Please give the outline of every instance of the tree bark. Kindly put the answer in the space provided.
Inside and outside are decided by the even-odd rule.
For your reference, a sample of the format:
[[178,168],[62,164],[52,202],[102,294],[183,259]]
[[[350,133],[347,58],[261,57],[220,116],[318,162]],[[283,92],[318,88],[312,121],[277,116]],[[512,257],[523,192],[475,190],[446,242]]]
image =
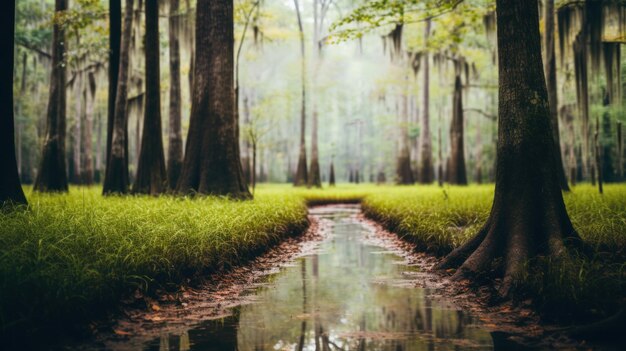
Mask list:
[[[432,159],[432,144],[430,130],[429,98],[430,90],[430,80],[429,57],[428,52],[424,52],[423,57],[423,86],[423,103],[422,126],[420,136],[421,147],[420,148],[420,166],[418,172],[419,177],[418,181],[423,184],[428,184],[433,182],[434,178],[434,171]],[[424,31],[425,44],[429,40],[431,28],[431,20],[429,17],[425,24],[425,33]]]
[[175,190],[181,171],[183,159],[183,146],[181,120],[182,119],[181,112],[182,105],[181,88],[180,49],[179,40],[177,30],[180,26],[180,20],[179,16],[180,6],[180,0],[170,0],[169,36],[170,54],[170,94],[169,117],[169,139],[167,177],[170,190]]
[[549,106],[545,80],[542,67],[537,0],[518,1],[514,0],[497,0],[497,21],[499,73],[499,107],[496,182],[494,199],[490,215],[484,226],[474,238],[448,255],[437,267],[445,269],[459,267],[455,277],[460,278],[493,273],[504,278],[498,290],[504,296],[510,296],[520,277],[525,271],[528,260],[539,255],[549,256],[557,259],[567,255],[566,240],[580,240],[570,221],[564,204],[554,158],[554,146]]
[[544,69],[547,86],[548,97],[550,108],[550,112],[554,142],[555,152],[555,162],[557,166],[557,171],[561,188],[565,191],[569,191],[569,187],[565,173],[561,151],[558,114],[558,100],[557,87],[556,66],[555,43],[555,0],[545,0],[544,9],[544,20],[545,24],[544,35],[544,42],[545,56]]
[[156,195],[163,193],[167,187],[167,182],[164,153],[162,137],[161,116],[160,85],[160,59],[159,36],[159,9],[158,2],[146,0],[145,5],[145,92],[145,98],[144,119],[141,144],[141,148],[135,182],[133,188],[133,193]]
[[[411,164],[409,144],[409,134],[408,130],[409,120],[408,113],[409,115],[408,100],[408,89],[405,90],[402,96],[402,109],[400,126],[399,130],[400,132],[400,143],[396,169],[397,177],[397,183],[403,185],[414,184],[413,172],[411,168]],[[404,79],[408,80],[408,77]]]
[[17,165],[15,143],[13,88],[14,46],[15,24],[15,1],[10,1],[5,4],[3,11],[0,12],[0,32],[6,36],[5,40],[0,41],[0,65],[3,69],[0,70],[0,101],[4,101],[0,106],[0,162],[3,170],[0,174],[0,205],[13,204],[26,204],[27,202],[21,187]]
[[[65,154],[66,120],[66,68],[64,56],[65,52],[65,31],[60,24],[54,23],[53,29],[52,68],[50,82],[49,101],[48,99],[46,134],[44,141],[40,165],[35,183],[34,190],[42,192],[68,192],[68,185]],[[67,10],[67,0],[55,0],[55,12],[59,13]]]
[[468,185],[465,161],[464,136],[464,123],[463,100],[463,88],[461,80],[461,69],[457,69],[457,73],[455,79],[455,86],[453,95],[452,114],[452,118],[450,128],[450,159],[448,171],[448,180],[450,184],[461,185]]
[[[84,82],[83,73],[79,73],[76,77],[75,88],[75,106],[74,125],[71,129],[72,151],[72,157],[70,169],[71,170],[70,177],[70,181],[75,184],[81,184],[82,168],[82,155],[81,150],[82,140],[82,122],[84,115],[84,100],[83,96],[84,90]],[[83,69],[79,64],[78,69]],[[77,40],[77,46],[81,44]]]
[[179,192],[188,194],[193,193],[225,195],[235,198],[251,198],[250,193],[244,179],[241,164],[235,113],[234,70],[234,31],[233,2],[226,0],[198,0],[196,10],[196,41],[195,64],[192,111],[183,167],[177,188]]
[[130,63],[130,49],[132,29],[133,11],[133,0],[126,0],[125,5],[124,22],[124,26],[121,39],[119,73],[117,84],[113,125],[111,147],[108,154],[103,189],[103,194],[124,194],[128,192],[129,186],[127,140],[128,136],[127,129],[127,104]]
[[113,135],[114,117],[118,83],[120,59],[121,40],[122,32],[122,9],[121,0],[109,0],[109,66],[108,70],[109,76],[109,81],[107,107],[107,131],[106,154],[106,162],[108,165],[108,160],[110,155]]
[[306,67],[305,46],[303,26],[299,6],[298,0],[294,0],[299,28],[299,33],[301,48],[301,77],[302,81],[301,92],[302,97],[301,106],[300,141],[299,155],[296,173],[294,180],[294,186],[304,186],[308,184],[308,179],[307,162],[305,138],[306,132]]
[[87,83],[84,94],[86,103],[85,124],[83,130],[83,134],[81,139],[83,144],[82,151],[83,158],[82,163],[83,166],[81,179],[83,184],[89,185],[93,184],[94,179],[93,156],[93,146],[92,135],[94,115],[94,111],[96,88],[96,79],[93,72],[89,72]]

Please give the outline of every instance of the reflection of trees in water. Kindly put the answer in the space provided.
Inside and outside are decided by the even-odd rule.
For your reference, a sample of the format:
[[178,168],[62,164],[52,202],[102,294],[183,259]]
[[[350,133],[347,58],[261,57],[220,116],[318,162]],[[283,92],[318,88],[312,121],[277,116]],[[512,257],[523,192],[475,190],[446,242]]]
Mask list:
[[[314,349],[318,351],[359,350],[408,351],[413,350],[455,350],[457,345],[479,344],[490,345],[490,334],[475,328],[466,328],[474,321],[464,313],[448,307],[444,302],[431,296],[432,292],[424,289],[399,287],[392,283],[405,279],[402,271],[410,270],[405,266],[394,264],[400,259],[392,254],[380,252],[384,249],[363,244],[360,238],[363,228],[353,223],[337,222],[333,229],[335,236],[324,245],[319,255],[312,255],[296,261],[297,266],[283,270],[280,274],[269,277],[270,285],[258,289],[254,296],[260,302],[241,306],[236,315],[222,322],[206,328],[213,329],[212,333],[191,331],[190,336],[195,349],[196,338],[205,340],[206,350],[263,350],[284,349],[301,351]],[[220,343],[215,342],[212,348],[208,347],[210,342],[219,339]]]

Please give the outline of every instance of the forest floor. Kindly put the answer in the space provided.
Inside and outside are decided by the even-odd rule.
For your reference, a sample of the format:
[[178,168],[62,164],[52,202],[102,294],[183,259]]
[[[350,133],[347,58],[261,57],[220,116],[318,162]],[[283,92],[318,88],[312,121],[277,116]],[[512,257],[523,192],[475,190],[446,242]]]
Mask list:
[[[0,327],[5,331],[20,329],[25,333],[37,332],[31,328],[46,328],[45,332],[57,332],[49,329],[52,321],[62,330],[71,325],[101,317],[114,310],[122,299],[129,296],[148,296],[191,284],[210,273],[227,270],[248,261],[288,237],[303,233],[308,226],[307,205],[362,202],[364,213],[424,251],[441,256],[471,237],[488,217],[494,186],[472,186],[468,187],[341,185],[335,188],[313,189],[295,189],[289,185],[262,185],[257,189],[254,201],[243,202],[214,197],[191,199],[169,197],[101,197],[99,188],[74,187],[68,195],[40,195],[27,190],[30,206],[29,210],[0,214]],[[527,276],[527,295],[535,306],[549,316],[592,318],[598,319],[624,302],[626,241],[626,185],[607,185],[603,196],[593,188],[585,185],[574,188],[565,198],[572,221],[584,240],[596,249],[592,255],[576,257],[566,264],[548,263],[547,268]]]

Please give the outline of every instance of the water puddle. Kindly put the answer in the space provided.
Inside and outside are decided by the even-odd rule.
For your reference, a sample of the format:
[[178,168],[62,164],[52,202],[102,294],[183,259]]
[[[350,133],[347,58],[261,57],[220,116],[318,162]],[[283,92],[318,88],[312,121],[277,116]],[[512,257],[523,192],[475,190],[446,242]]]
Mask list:
[[360,209],[355,206],[333,206],[313,209],[310,214],[326,226],[328,234],[311,253],[292,261],[275,272],[264,276],[262,283],[247,291],[244,303],[225,308],[221,317],[177,326],[164,322],[136,333],[102,345],[106,348],[156,350],[318,350],[322,351],[341,350],[494,350],[494,336],[480,325],[478,318],[458,308],[448,299],[442,298],[436,289],[415,287],[415,281],[422,274],[418,266],[408,265],[404,258],[377,242],[372,227],[357,218]]

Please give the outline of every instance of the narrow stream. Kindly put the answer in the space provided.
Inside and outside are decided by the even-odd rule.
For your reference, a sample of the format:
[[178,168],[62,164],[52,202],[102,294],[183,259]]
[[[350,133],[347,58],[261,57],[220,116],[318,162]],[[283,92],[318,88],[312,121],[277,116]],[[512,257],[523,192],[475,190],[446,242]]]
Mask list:
[[311,215],[329,224],[330,234],[313,254],[296,259],[293,263],[266,277],[267,282],[252,290],[249,302],[231,309],[229,314],[219,319],[200,322],[187,329],[155,334],[150,338],[130,335],[127,344],[116,343],[118,348],[153,350],[318,350],[322,351],[339,350],[492,350],[494,342],[491,334],[482,328],[477,318],[455,307],[451,301],[438,296],[436,289],[416,288],[414,282],[420,268],[407,265],[403,258],[367,239],[372,234],[372,228],[356,218],[359,207],[336,206],[313,209]]

